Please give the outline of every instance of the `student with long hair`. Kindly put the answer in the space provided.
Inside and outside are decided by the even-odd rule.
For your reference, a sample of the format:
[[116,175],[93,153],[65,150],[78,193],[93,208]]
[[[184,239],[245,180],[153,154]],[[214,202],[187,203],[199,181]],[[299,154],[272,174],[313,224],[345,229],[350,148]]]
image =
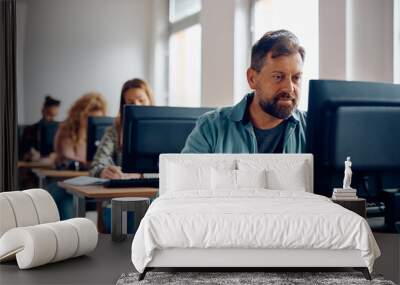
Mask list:
[[86,167],[87,132],[87,122],[89,116],[106,116],[106,102],[101,94],[97,92],[90,92],[83,95],[72,105],[68,113],[68,117],[60,126],[55,138],[55,151],[57,155],[56,163],[58,168],[69,168],[80,165]]
[[122,133],[123,125],[122,127],[123,109],[126,104],[130,104],[146,106],[154,105],[154,96],[148,84],[142,79],[135,78],[125,82],[122,88],[120,98],[119,114],[116,118],[113,126],[107,128],[103,137],[98,147],[90,168],[90,175],[92,176],[110,179],[134,178],[135,176],[131,174],[126,174],[121,172],[122,155]]
[[[106,116],[106,102],[101,94],[97,92],[90,92],[83,95],[73,104],[69,110],[67,119],[61,124],[56,134],[55,139],[56,164],[58,169],[69,169],[67,168],[77,169],[81,167],[86,168],[87,126],[87,121],[89,116]],[[73,202],[72,195],[67,193],[64,189],[58,187],[56,183],[49,183],[48,190],[52,196],[56,203],[62,220],[74,217],[73,210]]]

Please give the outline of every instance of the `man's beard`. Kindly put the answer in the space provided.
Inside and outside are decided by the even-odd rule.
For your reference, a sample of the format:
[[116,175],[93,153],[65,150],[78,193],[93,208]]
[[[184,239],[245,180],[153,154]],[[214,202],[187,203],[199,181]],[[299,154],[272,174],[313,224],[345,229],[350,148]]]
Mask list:
[[[282,92],[277,95],[271,100],[267,100],[263,99],[260,98],[259,105],[264,112],[277,118],[282,119],[287,119],[291,115],[293,111],[297,106],[297,98],[285,92]],[[282,106],[279,105],[279,100],[282,99],[289,99],[293,102],[292,107]]]

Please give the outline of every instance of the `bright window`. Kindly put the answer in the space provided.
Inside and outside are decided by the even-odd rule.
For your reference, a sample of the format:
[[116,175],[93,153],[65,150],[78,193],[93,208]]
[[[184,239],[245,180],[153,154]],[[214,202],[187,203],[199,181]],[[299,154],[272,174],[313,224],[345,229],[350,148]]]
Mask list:
[[253,43],[263,36],[262,35],[268,31],[283,29],[293,32],[299,39],[300,43],[306,50],[306,54],[303,72],[303,79],[301,97],[299,105],[299,109],[303,110],[307,110],[308,100],[308,85],[310,79],[318,79],[319,75],[319,40],[318,17],[318,0],[309,0],[305,1],[291,0],[256,0],[254,5],[253,16]]
[[170,0],[169,19],[170,19],[169,50],[169,54],[168,83],[169,87],[168,106],[174,106],[197,107],[201,105],[201,29],[200,20],[201,0]]
[[201,51],[201,26],[198,24],[171,35],[169,45],[169,95],[169,106],[186,106],[195,107],[200,106],[201,102]]
[[173,23],[180,20],[192,15],[195,14],[201,10],[201,1],[199,0],[170,0],[170,7],[169,18],[171,23]]

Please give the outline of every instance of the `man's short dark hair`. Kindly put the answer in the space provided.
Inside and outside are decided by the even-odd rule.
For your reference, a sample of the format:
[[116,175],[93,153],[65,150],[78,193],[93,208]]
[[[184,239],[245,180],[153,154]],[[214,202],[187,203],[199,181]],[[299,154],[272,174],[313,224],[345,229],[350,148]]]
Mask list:
[[50,96],[51,95],[47,95],[46,94],[45,99],[43,106],[43,109],[50,107],[57,106],[57,107],[60,106],[60,100],[55,99]]
[[276,31],[271,31],[266,33],[256,42],[252,48],[251,55],[251,65],[250,67],[258,72],[260,72],[265,62],[267,54],[270,52],[272,53],[272,58],[276,58],[282,56],[288,56],[297,53],[299,53],[304,63],[305,53],[304,48],[300,46],[298,39],[294,34],[289,31],[285,30],[278,30]]

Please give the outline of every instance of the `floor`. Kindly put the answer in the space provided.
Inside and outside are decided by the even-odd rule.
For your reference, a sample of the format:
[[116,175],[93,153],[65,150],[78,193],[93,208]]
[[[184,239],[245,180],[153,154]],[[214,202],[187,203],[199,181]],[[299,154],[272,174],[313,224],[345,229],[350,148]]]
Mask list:
[[378,233],[374,233],[375,238],[381,251],[381,256],[376,261],[374,265],[374,272],[381,274],[386,278],[384,279],[390,280],[397,284],[400,284],[400,234]]
[[[0,285],[17,284],[115,284],[121,274],[134,271],[130,256],[130,252],[132,237],[122,242],[111,242],[111,235],[100,234],[98,246],[95,251],[86,256],[82,256],[77,258],[59,262],[28,270],[19,270],[16,261],[0,264]],[[386,234],[374,233],[375,237],[382,252],[383,256],[376,261],[374,273],[384,274],[385,279],[394,281],[396,284],[400,284],[400,270],[396,269],[400,267],[400,236],[396,234]]]
[[98,244],[96,250],[86,256],[83,256],[27,270],[19,270],[16,261],[0,264],[0,285],[17,284],[115,284],[122,273],[134,271],[130,256],[132,237],[122,242],[111,242],[111,235],[100,234]]

